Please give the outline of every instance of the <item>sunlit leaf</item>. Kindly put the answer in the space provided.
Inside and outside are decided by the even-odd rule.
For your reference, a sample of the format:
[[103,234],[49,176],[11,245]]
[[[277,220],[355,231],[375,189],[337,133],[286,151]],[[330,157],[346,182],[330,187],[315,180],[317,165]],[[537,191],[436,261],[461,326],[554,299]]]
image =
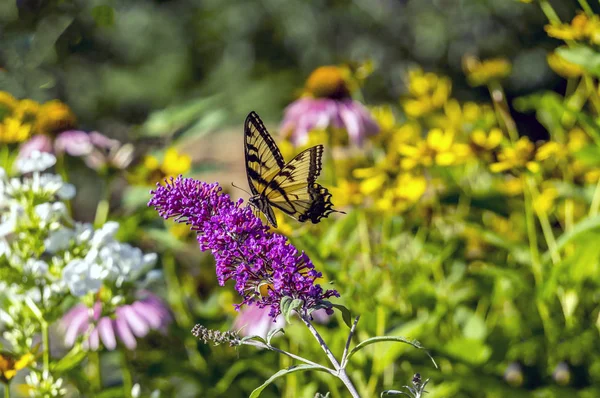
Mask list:
[[259,397],[263,390],[271,384],[277,379],[292,373],[299,372],[309,371],[314,370],[328,373],[324,368],[311,365],[306,365],[302,364],[302,365],[293,366],[279,371],[272,376],[261,385],[252,392],[249,397],[254,398]]

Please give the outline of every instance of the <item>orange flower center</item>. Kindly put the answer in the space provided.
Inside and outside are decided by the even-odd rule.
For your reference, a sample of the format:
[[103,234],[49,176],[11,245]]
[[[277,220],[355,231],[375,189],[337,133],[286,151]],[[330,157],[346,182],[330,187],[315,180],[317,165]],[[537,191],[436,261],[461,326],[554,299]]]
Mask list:
[[349,97],[349,91],[341,69],[335,66],[322,66],[313,71],[307,80],[305,88],[308,93],[317,98],[324,98],[339,99]]

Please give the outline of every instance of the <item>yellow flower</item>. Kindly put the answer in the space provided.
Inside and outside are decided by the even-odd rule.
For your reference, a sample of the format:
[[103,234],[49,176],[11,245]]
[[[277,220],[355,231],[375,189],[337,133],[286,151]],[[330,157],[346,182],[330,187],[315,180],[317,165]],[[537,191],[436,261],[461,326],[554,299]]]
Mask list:
[[38,102],[28,99],[20,100],[14,109],[13,116],[21,120],[26,123],[30,123],[33,124],[38,115],[40,105]]
[[375,201],[375,209],[385,212],[401,212],[406,210],[419,201],[426,191],[427,186],[427,182],[424,176],[416,176],[409,173],[402,173],[397,178],[394,184],[388,189],[386,189],[381,197]]
[[440,77],[433,73],[425,73],[420,69],[414,69],[408,72],[408,89],[411,96],[400,101],[406,114],[410,117],[420,117],[442,107],[448,100],[451,90],[451,80],[446,77]]
[[4,91],[0,91],[0,108],[2,108],[2,113],[8,113],[12,112],[16,108],[18,104],[18,100],[13,97],[10,93]]
[[294,231],[291,224],[289,222],[291,218],[283,214],[283,213],[276,210],[275,215],[277,223],[277,229],[269,225],[270,231],[276,233],[290,237]]
[[565,159],[568,154],[567,147],[557,142],[553,141],[548,141],[540,146],[537,150],[535,156],[535,160],[539,161],[543,161],[551,158],[555,160]]
[[176,148],[170,148],[166,151],[161,167],[162,172],[167,176],[175,176],[186,173],[190,170],[191,166],[191,157],[188,155],[179,153]]
[[596,168],[595,168],[585,173],[584,178],[585,182],[589,184],[597,184],[600,178],[600,169]]
[[518,171],[524,168],[533,173],[539,172],[540,168],[539,163],[534,161],[536,147],[527,137],[521,137],[515,144],[504,148],[501,151],[498,155],[498,162],[494,163],[490,165],[490,170],[496,173],[510,170],[513,171]]
[[504,135],[502,131],[498,128],[493,128],[487,133],[481,129],[477,129],[472,132],[469,137],[470,141],[471,147],[476,153],[488,152],[492,151],[498,147],[504,139]]
[[492,81],[504,78],[510,74],[511,70],[511,64],[507,59],[501,58],[488,59],[483,61],[481,61],[477,58],[473,56],[465,56],[463,59],[463,68],[467,76],[468,82],[473,86],[478,86],[485,85]]
[[[181,154],[176,148],[172,147],[167,149],[161,162],[157,157],[150,155],[146,155],[143,160],[143,166],[138,175],[132,177],[140,179],[140,174],[142,174],[141,180],[145,183],[153,183],[162,181],[167,178],[176,176],[187,173],[191,167],[191,157],[185,154]],[[147,176],[144,179],[143,175]]]
[[12,117],[6,117],[0,125],[0,143],[4,143],[8,144],[13,143],[18,143],[26,141],[31,135],[32,127],[30,124],[23,124],[20,119]]
[[415,146],[409,145],[401,145],[398,150],[400,154],[404,157],[401,161],[401,167],[405,169],[411,169],[419,165],[427,167],[434,165],[444,166],[448,166],[460,164],[467,160],[471,154],[469,146],[465,144],[455,142],[455,132],[452,130],[443,130],[436,128],[429,131],[426,140],[419,141]]
[[580,127],[575,127],[569,131],[568,136],[567,145],[569,152],[573,153],[577,152],[586,146],[590,141],[588,136]]
[[338,207],[343,207],[351,205],[360,205],[363,201],[363,196],[360,191],[359,183],[348,179],[337,179],[337,185],[330,187],[330,191],[332,195],[335,200],[335,205]]
[[323,66],[314,70],[308,78],[305,85],[305,93],[316,98],[329,98],[336,99],[345,98],[350,96],[350,92],[345,78],[345,74],[343,69],[337,66],[329,65],[331,66]]
[[539,195],[535,199],[533,202],[533,205],[536,211],[542,212],[548,214],[553,208],[557,198],[558,198],[558,192],[556,188],[552,186],[547,187],[543,188]]
[[482,105],[471,102],[467,102],[461,105],[456,99],[449,99],[443,106],[444,113],[440,115],[433,115],[433,126],[446,129],[451,128],[457,131],[470,131],[475,127],[485,129],[490,128],[496,124],[496,116],[491,106],[483,104]]
[[18,358],[9,353],[3,352],[0,355],[0,381],[6,384],[8,384],[11,380],[17,374],[19,370],[23,369],[31,364],[34,360],[34,356],[32,353],[28,353]]
[[500,181],[496,182],[498,191],[508,196],[515,196],[523,194],[523,181],[521,178],[517,178],[509,175],[504,179]]
[[168,232],[180,241],[184,240],[192,235],[192,230],[191,232],[190,225],[183,223],[178,223],[168,220],[170,221],[166,221]]
[[551,24],[545,26],[546,33],[551,37],[564,40],[578,40],[582,39],[586,37],[586,32],[587,26],[589,21],[587,16],[583,13],[580,13],[574,17],[570,24]]
[[37,132],[43,134],[55,134],[75,127],[76,123],[76,117],[67,105],[58,100],[53,100],[43,104],[39,109],[36,126]]
[[551,69],[559,75],[566,78],[578,77],[584,75],[584,70],[578,65],[570,62],[561,57],[558,53],[554,52],[547,55],[547,61]]

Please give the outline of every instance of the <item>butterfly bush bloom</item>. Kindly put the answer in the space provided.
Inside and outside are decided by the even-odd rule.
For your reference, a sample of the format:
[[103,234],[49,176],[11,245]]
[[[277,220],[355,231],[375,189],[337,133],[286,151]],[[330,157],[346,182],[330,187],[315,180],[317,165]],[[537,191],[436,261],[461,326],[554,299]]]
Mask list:
[[254,304],[261,308],[270,307],[269,315],[274,319],[281,313],[280,302],[283,297],[302,300],[302,306],[297,310],[306,316],[320,302],[332,296],[340,297],[336,290],[324,290],[314,281],[322,276],[303,252],[301,253],[281,235],[270,233],[268,226],[264,226],[249,207],[244,207],[241,199],[234,203],[217,183],[210,184],[180,176],[176,179],[170,178],[164,186],[158,185],[148,205],[154,207],[163,218],[191,225],[191,229],[198,234],[197,239],[202,251],[211,251],[216,261],[216,271],[219,284],[223,286],[226,281],[234,279],[236,291],[244,298],[237,308],[245,304]]
[[285,115],[280,127],[282,133],[290,136],[292,143],[297,146],[308,143],[308,133],[315,129],[326,129],[331,127],[339,129],[345,129],[351,142],[355,145],[361,146],[367,136],[375,135],[379,132],[379,128],[367,109],[359,102],[352,100],[349,90],[340,69],[335,66],[325,66],[317,69],[311,74],[306,83],[306,91],[308,95],[296,100],[286,108]]
[[65,345],[70,347],[74,345],[78,337],[84,336],[83,348],[95,351],[99,349],[101,342],[107,350],[114,350],[117,346],[117,338],[130,350],[134,350],[137,345],[136,338],[141,338],[145,336],[152,330],[159,330],[164,332],[167,325],[172,321],[168,310],[162,301],[156,296],[146,291],[142,291],[138,294],[140,298],[132,303],[118,306],[111,312],[113,316],[103,313],[103,305],[97,301],[91,309],[84,304],[78,304],[63,317],[62,323],[65,333],[64,339]]

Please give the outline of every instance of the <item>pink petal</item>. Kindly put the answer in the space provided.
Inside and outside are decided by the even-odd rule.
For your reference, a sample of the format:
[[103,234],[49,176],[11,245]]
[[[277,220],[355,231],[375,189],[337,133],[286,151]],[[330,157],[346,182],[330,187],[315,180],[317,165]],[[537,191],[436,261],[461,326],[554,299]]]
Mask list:
[[119,316],[119,310],[117,310],[117,317],[114,322],[117,334],[121,340],[129,350],[134,350],[137,345],[136,339],[132,333],[130,328],[125,319]]
[[158,329],[162,323],[160,311],[151,304],[149,303],[144,303],[143,301],[139,301],[132,304],[131,308],[141,317],[154,329]]
[[70,347],[74,345],[76,338],[81,334],[88,328],[89,324],[89,315],[86,307],[83,305],[81,310],[77,309],[78,311],[71,319],[67,326],[64,341],[65,345]]
[[126,320],[130,327],[133,333],[138,337],[144,337],[149,331],[149,327],[148,323],[135,312],[130,306],[127,305],[120,308],[122,316]]
[[19,152],[19,157],[24,158],[28,157],[33,151],[38,150],[36,151],[51,153],[52,151],[52,142],[51,138],[45,135],[39,134],[41,135],[35,135],[26,142],[21,145]]
[[98,323],[97,329],[104,345],[107,349],[113,351],[116,347],[116,340],[114,331],[112,321],[109,317],[102,317]]
[[88,154],[92,151],[93,147],[89,134],[83,131],[73,130],[69,130],[59,134],[55,142],[55,149],[57,153],[63,153],[65,152],[72,156],[83,156]]
[[89,343],[89,348],[94,351],[98,351],[100,344],[99,337],[98,328],[94,328],[90,334],[88,341]]

